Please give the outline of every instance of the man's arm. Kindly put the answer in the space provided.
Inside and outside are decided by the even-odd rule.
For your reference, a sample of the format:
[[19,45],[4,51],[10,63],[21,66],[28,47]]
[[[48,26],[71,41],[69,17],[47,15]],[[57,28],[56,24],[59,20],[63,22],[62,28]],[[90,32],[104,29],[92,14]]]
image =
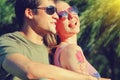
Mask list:
[[12,54],[6,55],[6,57],[3,63],[3,68],[7,71],[21,78],[25,77],[23,78],[26,79],[24,78],[33,79],[46,78],[50,79],[55,80],[97,80],[97,79],[91,76],[79,74],[74,72],[63,69],[52,65],[43,64],[41,63],[33,62],[26,57],[21,54],[17,53]]

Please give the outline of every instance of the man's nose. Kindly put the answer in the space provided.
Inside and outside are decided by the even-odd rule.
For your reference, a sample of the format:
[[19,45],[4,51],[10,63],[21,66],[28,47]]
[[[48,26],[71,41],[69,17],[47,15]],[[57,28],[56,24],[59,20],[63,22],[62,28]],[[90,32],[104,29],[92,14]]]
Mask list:
[[58,19],[59,19],[59,17],[56,11],[53,15],[53,18]]

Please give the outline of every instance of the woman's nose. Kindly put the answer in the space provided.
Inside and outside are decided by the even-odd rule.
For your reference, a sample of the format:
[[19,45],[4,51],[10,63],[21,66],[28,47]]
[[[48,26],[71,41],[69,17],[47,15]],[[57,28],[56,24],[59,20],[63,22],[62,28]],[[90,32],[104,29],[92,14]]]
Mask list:
[[72,13],[68,13],[68,19],[72,19],[74,15]]

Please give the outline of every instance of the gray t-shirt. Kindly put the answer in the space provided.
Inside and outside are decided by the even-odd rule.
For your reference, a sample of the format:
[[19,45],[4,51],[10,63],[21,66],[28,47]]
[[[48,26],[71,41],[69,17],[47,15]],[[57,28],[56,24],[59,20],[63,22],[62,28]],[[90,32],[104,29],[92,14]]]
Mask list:
[[[4,66],[3,68],[2,63],[3,62],[5,55],[9,54],[8,55],[10,54],[19,53],[29,58],[30,60],[42,63],[49,64],[48,55],[48,50],[46,46],[44,44],[40,45],[34,43],[28,40],[20,34],[17,32],[13,32],[15,33],[9,33],[4,35],[0,37],[0,80],[6,80],[4,79],[6,76],[10,76],[7,74],[9,73],[5,71],[4,68],[9,68],[9,66]],[[21,80],[14,76],[14,74],[12,75],[13,77],[14,78],[10,80]],[[13,73],[15,71],[14,69]],[[18,74],[19,76],[19,73]]]

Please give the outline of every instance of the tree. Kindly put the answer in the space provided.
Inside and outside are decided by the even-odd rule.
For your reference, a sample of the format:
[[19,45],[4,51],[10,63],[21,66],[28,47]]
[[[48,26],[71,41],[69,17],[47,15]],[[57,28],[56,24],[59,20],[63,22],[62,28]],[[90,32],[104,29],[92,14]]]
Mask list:
[[[78,8],[80,12],[79,13],[81,24],[81,30],[79,34],[78,35],[78,44],[83,48],[85,55],[87,58],[95,68],[99,71],[103,78],[104,77],[108,77],[112,79],[113,80],[119,80],[120,78],[120,69],[119,71],[120,63],[120,26],[119,28],[120,22],[120,0],[65,0],[65,1],[70,3],[70,5],[76,5]],[[18,28],[14,12],[14,8],[13,8],[15,0],[0,0],[0,35],[4,34],[5,33],[12,32],[16,30],[18,30]]]
[[10,32],[12,32],[18,29],[17,28],[18,26],[17,25],[16,18],[15,20],[14,8],[13,8],[15,0],[0,0],[0,35]]
[[86,7],[88,8],[83,12],[82,12],[80,17],[81,21],[81,31],[79,35],[78,36],[78,43],[83,49],[86,55],[90,61],[104,77],[111,77],[112,80],[116,80],[120,78],[119,77],[120,71],[118,70],[120,65],[116,64],[119,63],[120,63],[119,59],[120,59],[120,26],[119,28],[120,22],[120,1],[118,0],[91,0],[88,3],[92,4]]

